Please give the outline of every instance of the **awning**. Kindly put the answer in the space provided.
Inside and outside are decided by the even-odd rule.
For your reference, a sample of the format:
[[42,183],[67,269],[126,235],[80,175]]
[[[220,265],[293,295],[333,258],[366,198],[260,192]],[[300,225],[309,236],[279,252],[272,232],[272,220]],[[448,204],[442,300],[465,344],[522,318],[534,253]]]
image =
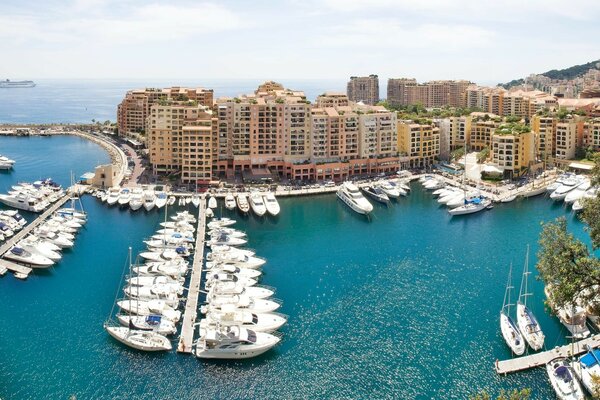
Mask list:
[[485,165],[482,170],[482,172],[494,174],[503,174],[503,170],[493,165]]
[[81,175],[80,180],[89,180],[94,178],[95,177],[95,173],[91,172],[88,172]]
[[569,168],[577,169],[587,171],[591,171],[593,168],[593,166],[594,165],[581,163],[573,162],[569,164]]

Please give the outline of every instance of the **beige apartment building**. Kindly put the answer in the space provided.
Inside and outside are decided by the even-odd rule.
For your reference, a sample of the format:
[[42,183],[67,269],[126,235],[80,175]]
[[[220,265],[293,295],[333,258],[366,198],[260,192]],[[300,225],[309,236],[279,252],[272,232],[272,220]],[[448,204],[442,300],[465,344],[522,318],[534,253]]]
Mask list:
[[419,85],[415,79],[399,78],[401,79],[388,78],[387,95],[387,102],[392,106],[400,106],[420,104],[428,108],[448,106],[453,107],[461,107],[465,105],[465,93],[471,82],[461,80],[457,81],[451,80],[442,80],[426,82]]
[[600,151],[600,118],[595,118],[585,121],[583,127],[584,131],[583,138],[585,147],[592,147],[596,151]]
[[161,89],[153,88],[139,89],[128,91],[117,109],[117,125],[119,137],[131,136],[144,141],[146,126],[146,120],[150,113],[150,108],[156,103],[167,100],[193,100],[207,107],[212,107],[213,101],[213,89],[174,87]]
[[490,154],[492,162],[500,168],[510,177],[517,177],[523,174],[535,159],[534,154],[534,134],[532,131],[524,132],[511,128],[509,124],[501,124],[495,131],[492,136],[492,141]]
[[352,76],[347,84],[347,96],[350,101],[357,102],[361,102],[367,105],[376,105],[379,101],[379,82],[378,75],[372,75],[361,77]]
[[463,148],[468,142],[470,137],[471,127],[471,115],[467,116],[455,117],[450,117],[449,122],[447,126],[449,131],[446,136],[448,136],[449,140],[449,150],[453,151],[459,148]]
[[465,91],[465,105],[470,108],[477,108],[484,112],[502,116],[517,116],[523,118],[530,118],[537,112],[544,109],[556,109],[558,105],[556,97],[550,95],[544,92],[536,90],[530,91],[526,91],[518,89],[508,91],[500,87],[494,87],[494,88],[471,85]]
[[556,124],[555,139],[556,143],[555,150],[555,156],[557,159],[568,160],[573,159],[575,156],[577,145],[577,123],[574,121],[558,121]]
[[402,159],[406,160],[402,167],[411,168],[420,168],[429,167],[434,164],[440,153],[440,131],[438,127],[428,124],[418,124],[410,120],[398,122],[398,148]]
[[556,131],[556,118],[552,116],[537,115],[532,116],[531,121],[532,129],[535,134],[535,147],[536,155],[543,161],[547,161],[549,157],[553,157],[555,153],[556,139],[555,133]]
[[150,161],[154,174],[169,174],[180,175],[181,181],[187,184],[207,184],[212,178],[212,172],[214,153],[213,141],[216,136],[217,128],[217,120],[211,109],[192,100],[184,101],[177,101],[168,100],[151,106],[146,128]]
[[470,131],[468,139],[468,151],[480,151],[487,147],[490,148],[492,141],[492,136],[502,121],[502,118],[494,114],[480,113],[472,113],[471,118]]

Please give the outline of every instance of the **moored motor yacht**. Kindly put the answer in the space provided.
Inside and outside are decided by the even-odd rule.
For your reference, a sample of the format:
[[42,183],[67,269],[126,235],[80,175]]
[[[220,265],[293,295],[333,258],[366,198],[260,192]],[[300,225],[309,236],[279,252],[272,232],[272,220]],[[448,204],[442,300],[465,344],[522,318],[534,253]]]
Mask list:
[[144,190],[143,197],[143,206],[146,211],[150,211],[155,207],[156,203],[156,197],[153,190]]
[[195,348],[194,353],[198,358],[219,359],[242,359],[254,357],[264,353],[279,343],[280,338],[269,333],[263,332],[257,332],[238,326],[227,326],[218,328],[207,328],[199,327],[200,334],[198,339],[195,343]]
[[117,301],[117,305],[125,312],[143,316],[150,315],[160,315],[174,322],[178,322],[181,317],[181,312],[175,308],[172,307],[163,300],[154,300],[146,301],[126,299]]
[[205,314],[205,318],[200,322],[201,326],[215,325],[228,326],[238,325],[259,332],[271,332],[275,331],[284,325],[287,321],[287,317],[279,313],[256,313],[245,310],[235,309],[237,308],[225,306],[220,310],[213,310],[208,307],[204,308]]
[[247,214],[249,212],[250,206],[248,202],[247,195],[244,193],[238,193],[237,196],[236,200],[238,208],[243,214]]
[[272,192],[267,192],[263,197],[264,202],[267,212],[272,216],[277,216],[280,212],[280,207],[279,203],[276,198],[275,194]]
[[[394,185],[389,181],[385,180],[379,180],[375,185],[375,187],[377,187],[385,193],[388,197],[388,198],[392,198],[397,199],[401,194],[401,193],[398,187]],[[406,191],[405,194],[403,195],[406,195]]]
[[224,200],[225,204],[225,207],[229,210],[234,210],[236,207],[236,203],[235,198],[232,193],[227,193]]
[[224,305],[230,304],[240,309],[246,309],[255,312],[272,312],[277,310],[280,306],[280,304],[272,299],[258,299],[243,295],[215,295],[213,294],[207,298],[208,303],[214,308],[220,310]]
[[353,183],[349,182],[344,182],[340,187],[336,193],[338,198],[354,211],[360,214],[367,215],[373,210],[372,204],[365,198],[357,187]]
[[390,201],[389,197],[387,195],[382,189],[377,186],[374,186],[368,185],[361,188],[364,193],[378,202],[382,203],[387,205]]
[[44,241],[36,240],[36,237],[30,237],[23,239],[17,243],[17,246],[33,254],[36,254],[47,258],[55,262],[60,260],[62,256],[57,250],[53,250],[57,247],[51,243],[48,243]]
[[599,386],[597,382],[597,377],[600,376],[600,349],[591,349],[588,345],[587,352],[575,360],[571,362],[571,367],[575,374],[581,381],[583,385],[594,398],[598,392]]
[[555,190],[550,194],[550,198],[556,201],[560,201],[564,200],[568,193],[573,190],[580,186],[585,182],[582,178],[576,176],[563,180],[561,185]]
[[264,216],[267,210],[262,196],[259,192],[254,192],[250,194],[249,199],[249,203],[252,210],[258,217],[260,217]]
[[110,206],[114,205],[118,202],[120,195],[120,188],[118,187],[111,187],[108,192],[108,196],[106,199],[106,203]]
[[126,188],[122,188],[119,194],[118,203],[118,205],[123,207],[128,205],[131,199],[131,193],[130,189]]
[[44,256],[38,254],[34,254],[20,247],[15,245],[8,250],[4,255],[4,258],[22,263],[32,266],[34,268],[47,268],[53,265],[54,261]]
[[217,234],[219,235],[212,236],[207,243],[208,246],[219,245],[240,246],[246,244],[247,240],[238,237],[234,237],[226,234]]
[[168,198],[167,194],[164,192],[160,191],[155,193],[155,206],[159,209],[163,207],[167,204]]
[[208,202],[208,207],[212,209],[216,209],[217,207],[217,201],[215,197],[214,196],[210,196]]

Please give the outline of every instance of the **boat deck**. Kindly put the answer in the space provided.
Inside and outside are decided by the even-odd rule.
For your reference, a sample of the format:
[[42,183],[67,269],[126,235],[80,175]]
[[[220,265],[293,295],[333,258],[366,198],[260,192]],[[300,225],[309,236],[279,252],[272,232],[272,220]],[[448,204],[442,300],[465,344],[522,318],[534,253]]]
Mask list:
[[586,344],[594,348],[600,347],[600,333],[588,338],[566,345],[542,352],[529,355],[501,361],[496,361],[495,369],[498,374],[506,374],[525,370],[536,367],[543,366],[553,359],[559,357],[569,357],[572,355],[578,355],[586,352]]
[[198,220],[197,235],[195,245],[195,250],[189,287],[183,318],[181,332],[177,352],[184,353],[191,353],[194,334],[194,325],[196,321],[198,309],[198,302],[200,291],[200,286],[204,256],[204,247],[205,231],[206,215],[205,211],[206,207],[206,199],[201,199],[198,212]]
[[[72,193],[79,193],[80,188],[79,185],[74,185],[66,190],[66,194],[54,203],[34,220],[13,236],[5,241],[0,247],[0,257],[4,255],[10,248],[30,233],[34,229],[42,223],[57,210],[68,201]],[[0,259],[0,264],[13,272],[28,275],[32,272],[32,268],[2,259]]]

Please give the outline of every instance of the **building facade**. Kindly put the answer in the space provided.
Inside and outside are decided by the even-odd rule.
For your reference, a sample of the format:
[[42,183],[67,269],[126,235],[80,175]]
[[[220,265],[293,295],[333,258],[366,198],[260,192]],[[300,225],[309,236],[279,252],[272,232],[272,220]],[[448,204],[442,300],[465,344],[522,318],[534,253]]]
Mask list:
[[426,82],[419,85],[415,79],[400,78],[400,79],[389,78],[387,88],[387,101],[392,107],[421,104],[427,108],[442,107],[446,106],[453,107],[465,107],[465,92],[471,83],[467,81],[461,80],[456,81],[452,80],[442,80]]
[[530,131],[525,132],[500,125],[493,134],[490,154],[492,162],[504,171],[505,176],[513,178],[517,177],[523,174],[535,159],[534,156],[534,133]]
[[402,167],[413,168],[424,168],[431,167],[436,161],[440,154],[440,129],[436,126],[432,124],[418,124],[408,120],[398,122],[398,148],[401,156],[406,164]]
[[361,102],[367,105],[376,105],[379,101],[379,80],[377,75],[370,75],[365,77],[359,77],[353,76],[347,84],[347,96],[350,101],[355,102]]

